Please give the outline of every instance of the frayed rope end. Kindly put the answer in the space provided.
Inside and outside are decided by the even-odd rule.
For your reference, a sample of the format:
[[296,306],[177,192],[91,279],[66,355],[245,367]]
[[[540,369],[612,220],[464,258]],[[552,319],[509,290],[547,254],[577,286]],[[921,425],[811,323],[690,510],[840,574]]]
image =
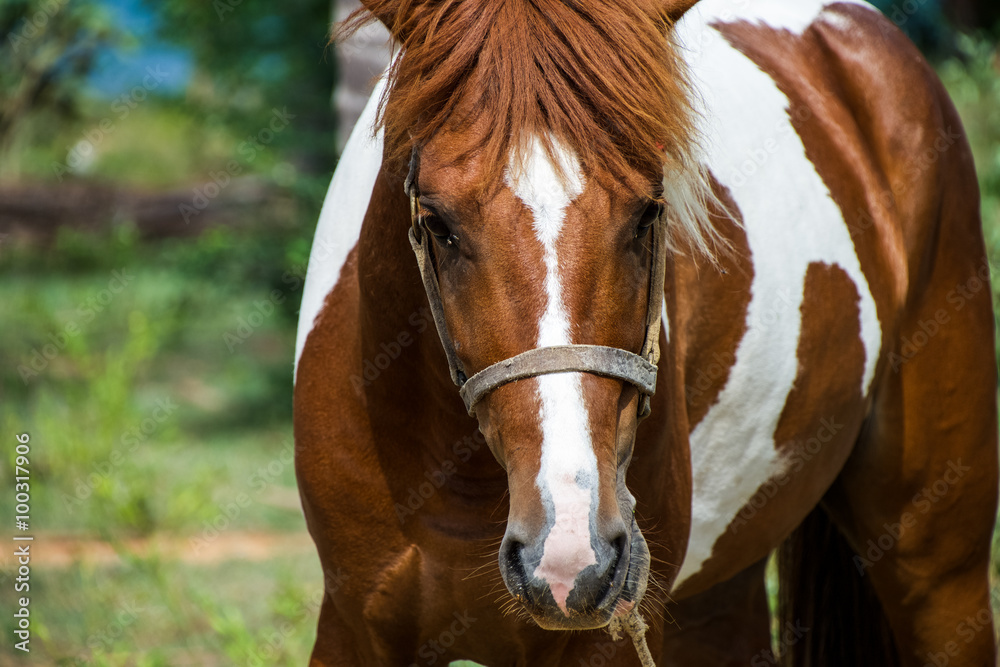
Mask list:
[[643,667],[656,667],[644,636],[648,627],[638,610],[636,606],[626,614],[612,618],[607,628],[613,640],[617,641],[622,638],[623,632],[630,637],[636,649]]

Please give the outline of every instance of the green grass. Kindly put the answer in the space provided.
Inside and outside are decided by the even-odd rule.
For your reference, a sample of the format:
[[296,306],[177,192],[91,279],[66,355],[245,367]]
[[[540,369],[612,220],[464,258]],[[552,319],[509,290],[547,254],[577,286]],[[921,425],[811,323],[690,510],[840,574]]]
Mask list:
[[[12,276],[0,288],[5,322],[11,323],[1,335],[5,419],[9,433],[19,427],[30,432],[35,443],[32,461],[38,481],[60,490],[59,494],[42,494],[35,503],[36,518],[49,530],[98,530],[103,525],[143,533],[161,528],[182,529],[184,513],[170,503],[198,504],[184,498],[199,492],[210,502],[208,491],[235,481],[255,455],[273,455],[292,439],[289,429],[292,332],[276,310],[241,344],[229,346],[224,339],[269,291],[266,287],[222,288],[202,278],[179,275],[164,268],[136,263],[113,270],[132,279],[105,307],[90,299],[106,290],[111,272],[101,270],[68,277],[49,274],[40,277]],[[152,476],[156,471],[173,473],[139,486],[126,482]],[[182,475],[184,490],[176,501],[167,501],[177,493],[174,475]],[[288,465],[283,482],[294,483]],[[92,316],[90,302],[104,309]]]
[[[39,564],[33,571],[34,664],[157,665],[192,664],[247,664],[274,627],[282,630],[272,654],[259,664],[304,664],[313,640],[317,606],[301,604],[322,584],[316,557],[274,558],[259,563],[229,562],[208,566],[129,552],[130,539],[154,537],[175,541],[195,556],[220,530],[230,536],[249,531],[301,536],[306,532],[294,480],[290,416],[294,322],[302,284],[293,276],[304,260],[294,231],[259,231],[246,238],[222,231],[191,241],[145,246],[125,227],[101,237],[64,232],[53,248],[6,247],[0,260],[0,376],[2,433],[30,433],[31,521],[38,551],[61,536],[107,540],[119,551],[123,563],[51,569]],[[277,288],[283,299],[256,319],[249,316]],[[0,562],[0,579],[7,583],[15,568],[7,555]],[[12,494],[1,494],[0,514],[13,515]],[[12,475],[13,456],[5,456],[0,466],[5,477]],[[19,655],[4,641],[0,663]],[[135,599],[145,610],[130,621],[128,609]],[[226,334],[235,332],[240,343],[227,343]],[[240,335],[240,321],[254,324]]]
[[[62,570],[35,568],[32,578],[34,582],[33,627],[38,639],[33,641],[32,665],[305,665],[315,637],[315,623],[322,594],[318,560],[312,553],[293,557],[278,556],[261,563],[232,562],[197,567],[155,557],[127,557],[121,565],[98,567],[77,564]],[[10,637],[11,626],[3,630]]]

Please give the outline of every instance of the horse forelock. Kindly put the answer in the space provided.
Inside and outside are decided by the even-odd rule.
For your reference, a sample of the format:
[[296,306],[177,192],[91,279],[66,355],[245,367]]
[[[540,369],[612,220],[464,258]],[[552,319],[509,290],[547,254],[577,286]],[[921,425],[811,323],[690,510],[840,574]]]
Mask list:
[[684,61],[675,53],[671,24],[662,3],[649,0],[617,0],[601,4],[564,0],[371,0],[342,25],[338,35],[348,34],[374,18],[384,22],[401,48],[388,72],[389,82],[381,101],[376,129],[385,129],[385,156],[389,167],[402,171],[414,146],[423,146],[442,130],[462,132],[475,125],[491,128],[470,144],[469,154],[455,156],[458,161],[475,153],[481,155],[483,187],[502,184],[506,167],[528,153],[535,138],[541,138],[550,157],[556,154],[555,142],[574,151],[585,171],[599,179],[606,177],[622,183],[639,194],[649,188],[648,177],[663,172],[680,205],[674,206],[679,230],[691,239],[693,247],[707,249],[706,237],[714,238],[702,204],[708,193],[694,156],[694,120]]

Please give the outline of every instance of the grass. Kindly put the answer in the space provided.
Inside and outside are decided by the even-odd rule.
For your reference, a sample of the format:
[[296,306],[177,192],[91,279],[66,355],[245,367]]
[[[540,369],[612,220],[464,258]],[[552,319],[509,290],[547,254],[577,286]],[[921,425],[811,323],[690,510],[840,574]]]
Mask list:
[[313,553],[292,557],[277,556],[261,563],[230,562],[197,567],[153,556],[125,558],[120,565],[98,567],[79,563],[62,570],[37,569],[33,627],[44,648],[31,664],[46,665],[256,665],[305,664],[315,636],[315,620],[322,594],[322,583],[310,582],[301,573],[319,570],[317,557]]
[[[232,536],[266,534],[291,544],[305,533],[287,449],[291,440],[292,349],[301,282],[317,207],[314,196],[288,225],[262,221],[255,230],[214,230],[195,240],[142,244],[127,223],[99,236],[64,230],[52,247],[0,245],[0,432],[5,439],[23,431],[31,434],[32,520],[39,552],[70,537],[108,542],[118,556],[38,566],[32,572],[33,665],[304,665],[314,639],[321,573],[311,548],[283,555],[280,548],[255,560],[229,554],[214,560],[199,557]],[[959,109],[974,148],[983,194],[984,229],[991,257],[1000,262],[1000,75],[992,46],[966,39],[961,44],[966,60],[945,62],[938,68]],[[162,137],[196,137],[204,152],[220,160],[230,153],[232,138],[210,127],[202,134],[170,124],[169,112],[143,111]],[[115,146],[135,140],[133,126],[123,121],[119,134],[108,138],[94,167],[108,178],[124,177],[131,160]],[[6,589],[15,567],[6,553],[0,557],[0,584]],[[11,494],[1,494],[0,515],[13,515]],[[0,649],[0,664],[18,656],[6,641]],[[191,166],[174,156],[167,172],[182,172]],[[0,472],[9,479],[13,457],[0,459]],[[7,637],[14,628],[9,614],[0,623]],[[73,140],[72,132],[54,140],[60,146]],[[32,163],[42,170],[48,158],[41,155]]]
[[[2,433],[30,433],[31,521],[38,553],[69,536],[109,541],[120,554],[117,564],[78,562],[64,569],[39,564],[33,572],[33,664],[153,665],[251,664],[272,627],[281,635],[260,664],[304,664],[313,640],[321,575],[314,553],[283,559],[280,548],[266,561],[197,565],[185,557],[212,551],[219,531],[229,536],[262,533],[301,538],[305,532],[292,466],[290,411],[294,322],[301,286],[295,231],[261,232],[247,241],[218,231],[194,242],[143,246],[126,227],[96,238],[65,232],[51,249],[4,249],[0,287],[0,376]],[[168,556],[134,547],[152,537],[181,545]],[[0,577],[6,581],[15,573],[9,554],[3,558]],[[1,495],[0,513],[14,514],[11,494]],[[259,310],[275,289],[283,291],[281,302]],[[7,641],[0,650],[0,663],[16,654]],[[3,474],[12,475],[12,457],[3,457]],[[10,616],[3,621],[5,632],[14,630]],[[226,333],[236,333],[238,342],[226,341]]]

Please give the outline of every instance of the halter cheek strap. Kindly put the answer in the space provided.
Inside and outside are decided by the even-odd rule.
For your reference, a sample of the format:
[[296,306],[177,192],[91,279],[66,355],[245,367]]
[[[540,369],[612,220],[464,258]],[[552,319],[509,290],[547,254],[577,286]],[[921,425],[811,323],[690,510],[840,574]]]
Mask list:
[[460,388],[460,393],[470,416],[475,416],[476,405],[483,396],[506,383],[546,374],[570,372],[587,372],[628,382],[636,386],[640,394],[638,417],[642,419],[650,414],[650,398],[655,392],[659,354],[659,337],[665,266],[666,246],[665,214],[661,213],[652,226],[653,244],[653,258],[650,276],[645,339],[640,354],[614,347],[580,344],[544,347],[530,350],[494,364],[468,378],[447,328],[433,256],[432,243],[419,215],[416,180],[418,163],[417,152],[414,148],[404,186],[410,200],[411,224],[409,239],[416,258],[436,328],[448,361],[452,381]]

